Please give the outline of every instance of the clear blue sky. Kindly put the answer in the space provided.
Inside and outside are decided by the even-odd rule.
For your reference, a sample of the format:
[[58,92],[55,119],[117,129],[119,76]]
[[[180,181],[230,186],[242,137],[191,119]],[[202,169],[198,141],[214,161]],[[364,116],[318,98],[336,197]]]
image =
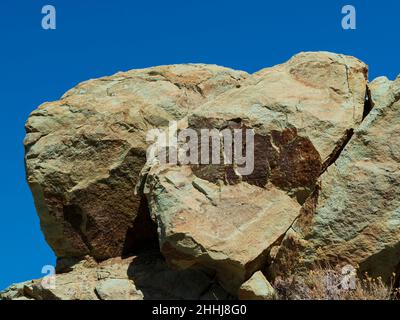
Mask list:
[[[55,258],[43,238],[29,189],[25,181],[22,140],[24,136],[24,124],[30,112],[43,102],[58,99],[67,90],[83,80],[112,74],[118,71],[164,64],[194,62],[213,63],[252,72],[267,66],[283,62],[299,51],[324,50],[354,55],[370,65],[370,78],[385,74],[393,80],[400,71],[400,27],[398,21],[400,2],[393,0],[324,0],[235,1],[231,0],[161,0],[157,1],[113,0],[0,0],[0,41],[1,151],[1,173],[0,194],[2,207],[0,212],[0,290],[12,283],[41,276],[41,267],[46,264],[54,264]],[[46,31],[41,28],[41,7],[47,4],[53,4],[57,10],[57,30]],[[346,4],[355,5],[357,12],[357,30],[344,31],[341,27],[341,8]]]

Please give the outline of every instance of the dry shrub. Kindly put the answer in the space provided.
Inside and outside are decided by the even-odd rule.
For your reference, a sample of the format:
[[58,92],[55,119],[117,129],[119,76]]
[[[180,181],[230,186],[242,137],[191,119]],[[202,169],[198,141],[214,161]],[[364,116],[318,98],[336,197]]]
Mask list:
[[292,276],[285,278],[279,277],[275,279],[274,285],[278,295],[279,299],[286,300],[388,300],[397,299],[400,294],[400,290],[393,287],[395,275],[393,275],[390,285],[385,284],[380,277],[376,278],[369,277],[367,273],[360,277],[355,274],[351,277],[346,278],[351,282],[346,282],[345,278],[346,274],[343,273],[343,269],[338,270],[323,268],[319,268],[309,271],[308,274],[300,276]]

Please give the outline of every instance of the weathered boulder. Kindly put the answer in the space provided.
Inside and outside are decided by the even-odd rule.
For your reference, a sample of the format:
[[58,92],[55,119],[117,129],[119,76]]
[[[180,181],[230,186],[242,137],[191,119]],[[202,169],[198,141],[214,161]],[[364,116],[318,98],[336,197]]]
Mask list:
[[300,208],[299,204],[282,191],[272,186],[262,188],[245,183],[237,185],[224,185],[218,186],[195,176],[189,167],[163,168],[159,171],[151,171],[147,180],[152,180],[151,185],[152,190],[148,196],[151,209],[159,226],[159,234],[162,252],[172,266],[184,269],[198,265],[216,270],[218,279],[226,289],[235,295],[240,285],[255,271],[260,269],[266,261],[266,249],[275,243],[286,231],[297,216]]
[[[240,87],[229,90],[197,108],[187,118],[187,127],[201,133],[202,129],[225,130],[251,130],[254,135],[254,170],[249,174],[239,174],[235,164],[201,164],[177,165],[154,163],[143,169],[143,191],[147,196],[151,213],[158,226],[161,251],[171,266],[185,268],[198,265],[216,270],[219,279],[224,287],[235,295],[241,284],[266,263],[267,252],[286,232],[299,214],[301,206],[315,188],[319,176],[336,158],[343,145],[363,119],[367,80],[367,67],[355,58],[327,53],[302,53],[281,65],[261,71],[247,78]],[[210,139],[206,144],[215,147]],[[246,142],[239,149],[245,149]]]
[[286,274],[290,272],[301,272],[319,265],[351,264],[359,267],[359,272],[367,272],[374,277],[381,277],[388,282],[396,271],[399,275],[400,267],[400,76],[396,81],[392,82],[385,78],[378,78],[370,84],[372,110],[362,123],[355,131],[354,135],[334,164],[321,177],[320,186],[306,202],[299,217],[286,235],[281,245],[273,250],[271,271],[273,275]]
[[58,101],[43,104],[31,114],[26,124],[27,135],[24,141],[26,152],[25,156],[27,177],[41,221],[41,226],[46,239],[58,257],[80,257],[88,254],[100,260],[128,253],[138,247],[142,247],[156,239],[155,226],[148,217],[147,201],[141,196],[135,195],[134,190],[140,171],[146,160],[146,133],[152,128],[164,127],[171,120],[177,120],[187,115],[191,110],[231,88],[235,87],[246,77],[246,73],[212,65],[195,65],[164,66],[118,73],[112,76],[84,82],[69,91]]
[[232,298],[214,280],[214,276],[199,270],[174,271],[168,268],[163,259],[158,253],[148,253],[126,259],[114,258],[95,265],[91,259],[83,260],[75,265],[71,271],[67,273],[57,274],[53,280],[44,279],[34,280],[12,286],[0,294],[0,300],[30,299],[35,300],[132,300],[155,299],[188,299],[192,300],[199,299],[215,300]]
[[263,274],[258,270],[252,277],[242,284],[239,291],[239,296],[238,294],[240,300],[272,300],[276,299],[276,294],[275,290],[268,281]]
[[[59,101],[46,103],[33,112],[27,122],[25,139],[27,178],[33,194],[45,236],[59,259],[57,281],[57,288],[46,289],[39,280],[12,287],[0,296],[6,299],[197,299],[238,297],[267,298],[272,289],[259,270],[268,271],[271,277],[301,272],[322,264],[334,265],[338,263],[359,265],[359,270],[388,280],[394,271],[400,273],[400,139],[400,78],[392,82],[382,77],[367,85],[367,66],[355,58],[326,52],[309,52],[299,54],[283,64],[249,75],[243,72],[211,65],[185,65],[165,66],[119,73],[113,76],[85,82],[66,93]],[[217,135],[204,140],[207,147],[218,147],[219,163],[165,163],[145,157],[151,144],[147,134],[154,129],[165,129],[172,121],[179,121],[178,133],[189,129],[198,134],[208,128]],[[242,137],[238,150],[246,157],[246,164],[226,162],[232,155],[233,142],[225,143],[224,132],[238,132]],[[181,140],[178,145],[164,144],[157,152],[179,148],[178,156],[186,153]],[[153,245],[158,246],[164,257],[143,254]],[[254,154],[251,149],[245,135],[250,132],[254,140]],[[112,258],[134,253],[139,255],[129,259]],[[252,162],[252,171],[244,174],[243,167]],[[95,259],[79,262],[86,254]]]

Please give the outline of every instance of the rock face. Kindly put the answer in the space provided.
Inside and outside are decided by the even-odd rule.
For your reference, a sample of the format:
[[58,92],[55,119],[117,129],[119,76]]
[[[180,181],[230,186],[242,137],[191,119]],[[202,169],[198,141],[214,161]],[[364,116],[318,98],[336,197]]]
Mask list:
[[157,179],[150,194],[149,204],[158,221],[161,251],[171,265],[183,269],[198,265],[216,270],[218,279],[226,289],[235,294],[240,286],[252,272],[261,268],[265,262],[267,249],[284,234],[298,214],[300,207],[298,203],[283,192],[271,186],[261,188],[244,183],[232,186],[228,185],[219,187],[196,177],[188,167],[176,167],[163,172],[153,172],[149,179]]
[[[302,272],[320,264],[360,264],[360,270],[389,279],[391,272],[400,271],[400,178],[399,174],[400,144],[400,78],[392,82],[382,77],[368,84],[367,66],[356,58],[325,52],[308,52],[296,55],[286,63],[251,74],[211,65],[183,65],[165,66],[119,73],[113,76],[85,82],[66,93],[59,101],[46,103],[33,112],[27,121],[25,138],[27,179],[31,188],[46,239],[58,257],[56,288],[46,288],[40,279],[13,286],[0,295],[4,299],[224,299],[228,298],[271,299],[275,292],[260,270],[271,280],[278,276]],[[167,141],[155,148],[148,134],[165,130],[173,121],[177,121],[175,134],[188,134],[182,142]],[[161,161],[159,156],[175,150],[179,161]],[[184,143],[200,138],[190,159]],[[239,154],[241,162],[230,161]],[[204,156],[217,162],[202,161]],[[210,135],[202,139],[205,128]]]
[[354,135],[337,160],[321,177],[320,187],[307,201],[301,214],[285,237],[281,246],[274,253],[272,271],[276,274],[286,273],[290,270],[306,269],[316,264],[336,264],[342,262],[360,266],[360,270],[376,277],[380,276],[386,281],[390,280],[392,273],[400,271],[400,78],[393,82],[385,78],[378,78],[369,85],[371,92],[370,98],[373,108],[362,124],[356,130]]
[[147,195],[150,209],[158,224],[161,251],[171,265],[182,268],[198,265],[215,269],[222,284],[230,293],[235,294],[243,282],[266,263],[268,250],[284,235],[299,214],[301,206],[315,187],[319,176],[336,156],[341,146],[355,127],[362,121],[364,109],[367,80],[367,69],[364,64],[353,58],[326,53],[305,53],[294,57],[288,63],[272,68],[263,70],[247,78],[240,87],[225,92],[201,106],[188,116],[188,127],[199,132],[204,127],[218,130],[248,128],[254,132],[254,171],[248,175],[240,175],[233,165],[207,165],[177,166],[155,164],[145,172],[146,181],[144,191]]
[[341,144],[343,138],[362,121],[365,101],[368,69],[364,63],[352,57],[323,52],[321,53],[308,52],[296,55],[286,63],[270,68],[264,69],[254,74],[245,81],[239,89],[227,91],[195,110],[189,121],[195,124],[203,121],[217,127],[228,120],[236,120],[240,119],[242,123],[252,128],[257,128],[260,134],[267,134],[275,130],[281,132],[286,128],[297,128],[298,135],[309,139],[319,153],[323,163],[329,160],[336,146]]
[[46,238],[58,257],[77,257],[89,254],[97,259],[105,259],[127,253],[154,240],[155,227],[148,217],[146,199],[133,193],[140,171],[146,161],[146,133],[150,129],[167,125],[169,120],[177,120],[187,115],[191,110],[228,89],[233,88],[247,77],[247,73],[209,65],[178,65],[151,68],[120,73],[113,76],[84,82],[66,93],[60,101],[45,103],[32,113],[26,124],[27,134],[25,140],[27,177],[41,221],[41,226]]

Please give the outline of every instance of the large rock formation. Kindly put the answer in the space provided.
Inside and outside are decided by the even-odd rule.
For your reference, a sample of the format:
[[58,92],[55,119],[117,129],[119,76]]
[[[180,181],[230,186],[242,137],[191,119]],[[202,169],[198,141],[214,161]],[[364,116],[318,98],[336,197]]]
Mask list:
[[[31,114],[26,125],[27,135],[25,139],[27,178],[33,194],[44,234],[59,259],[56,289],[47,289],[40,280],[13,286],[0,297],[8,299],[148,299],[155,298],[210,299],[236,297],[255,291],[261,278],[265,280],[263,290],[272,291],[260,270],[272,281],[275,276],[301,272],[320,264],[358,263],[362,270],[388,279],[400,266],[399,119],[400,78],[393,82],[381,77],[368,85],[366,64],[352,57],[323,52],[297,54],[286,63],[262,70],[252,75],[216,66],[188,65],[165,66],[119,73],[113,76],[85,82],[68,92],[58,101],[44,104]],[[204,129],[214,130],[196,148],[199,157],[204,146],[216,148],[220,163],[186,162],[179,157],[188,153],[183,144],[167,141],[147,154],[159,156],[175,150],[179,161],[166,163],[146,154],[154,145],[147,133],[167,128],[171,121],[178,121],[176,133],[203,133]],[[243,153],[244,162],[229,161],[233,150]],[[242,137],[238,148],[225,134],[233,133]],[[80,274],[85,276],[85,288],[78,288]],[[133,254],[137,256],[125,259],[119,257]],[[206,154],[212,160],[211,151]],[[254,155],[251,148],[254,140]]]
[[373,109],[364,121],[355,131],[354,135],[337,160],[320,178],[320,186],[308,200],[299,217],[286,235],[281,246],[273,250],[271,271],[276,274],[300,271],[318,264],[322,265],[327,264],[334,265],[341,262],[348,263],[354,266],[358,265],[360,272],[367,272],[372,276],[381,277],[388,282],[394,274],[400,272],[400,76],[396,81],[392,82],[385,78],[378,78],[369,85],[371,93],[370,97]]
[[89,254],[97,259],[105,259],[128,253],[152,240],[155,228],[148,217],[146,200],[140,196],[135,195],[134,190],[141,169],[146,161],[146,134],[149,129],[165,126],[171,120],[177,120],[187,115],[191,110],[228,89],[235,87],[246,77],[247,73],[209,65],[165,66],[119,73],[113,76],[85,82],[70,90],[58,101],[43,104],[31,114],[26,124],[27,134],[25,140],[27,177],[41,221],[41,225],[47,241],[59,257],[77,257]]
[[214,268],[223,286],[233,294],[237,292],[241,284],[266,263],[267,251],[284,235],[298,215],[302,204],[315,187],[319,176],[336,157],[338,152],[351,133],[361,122],[363,117],[367,82],[367,67],[354,58],[326,53],[305,53],[294,57],[285,64],[263,70],[247,78],[239,88],[229,90],[199,107],[188,118],[188,127],[201,132],[201,128],[224,129],[250,128],[254,133],[254,171],[248,175],[240,175],[234,165],[207,165],[177,166],[157,164],[145,169],[146,180],[144,189],[148,199],[151,212],[157,220],[161,250],[170,264],[182,268],[197,265]]

